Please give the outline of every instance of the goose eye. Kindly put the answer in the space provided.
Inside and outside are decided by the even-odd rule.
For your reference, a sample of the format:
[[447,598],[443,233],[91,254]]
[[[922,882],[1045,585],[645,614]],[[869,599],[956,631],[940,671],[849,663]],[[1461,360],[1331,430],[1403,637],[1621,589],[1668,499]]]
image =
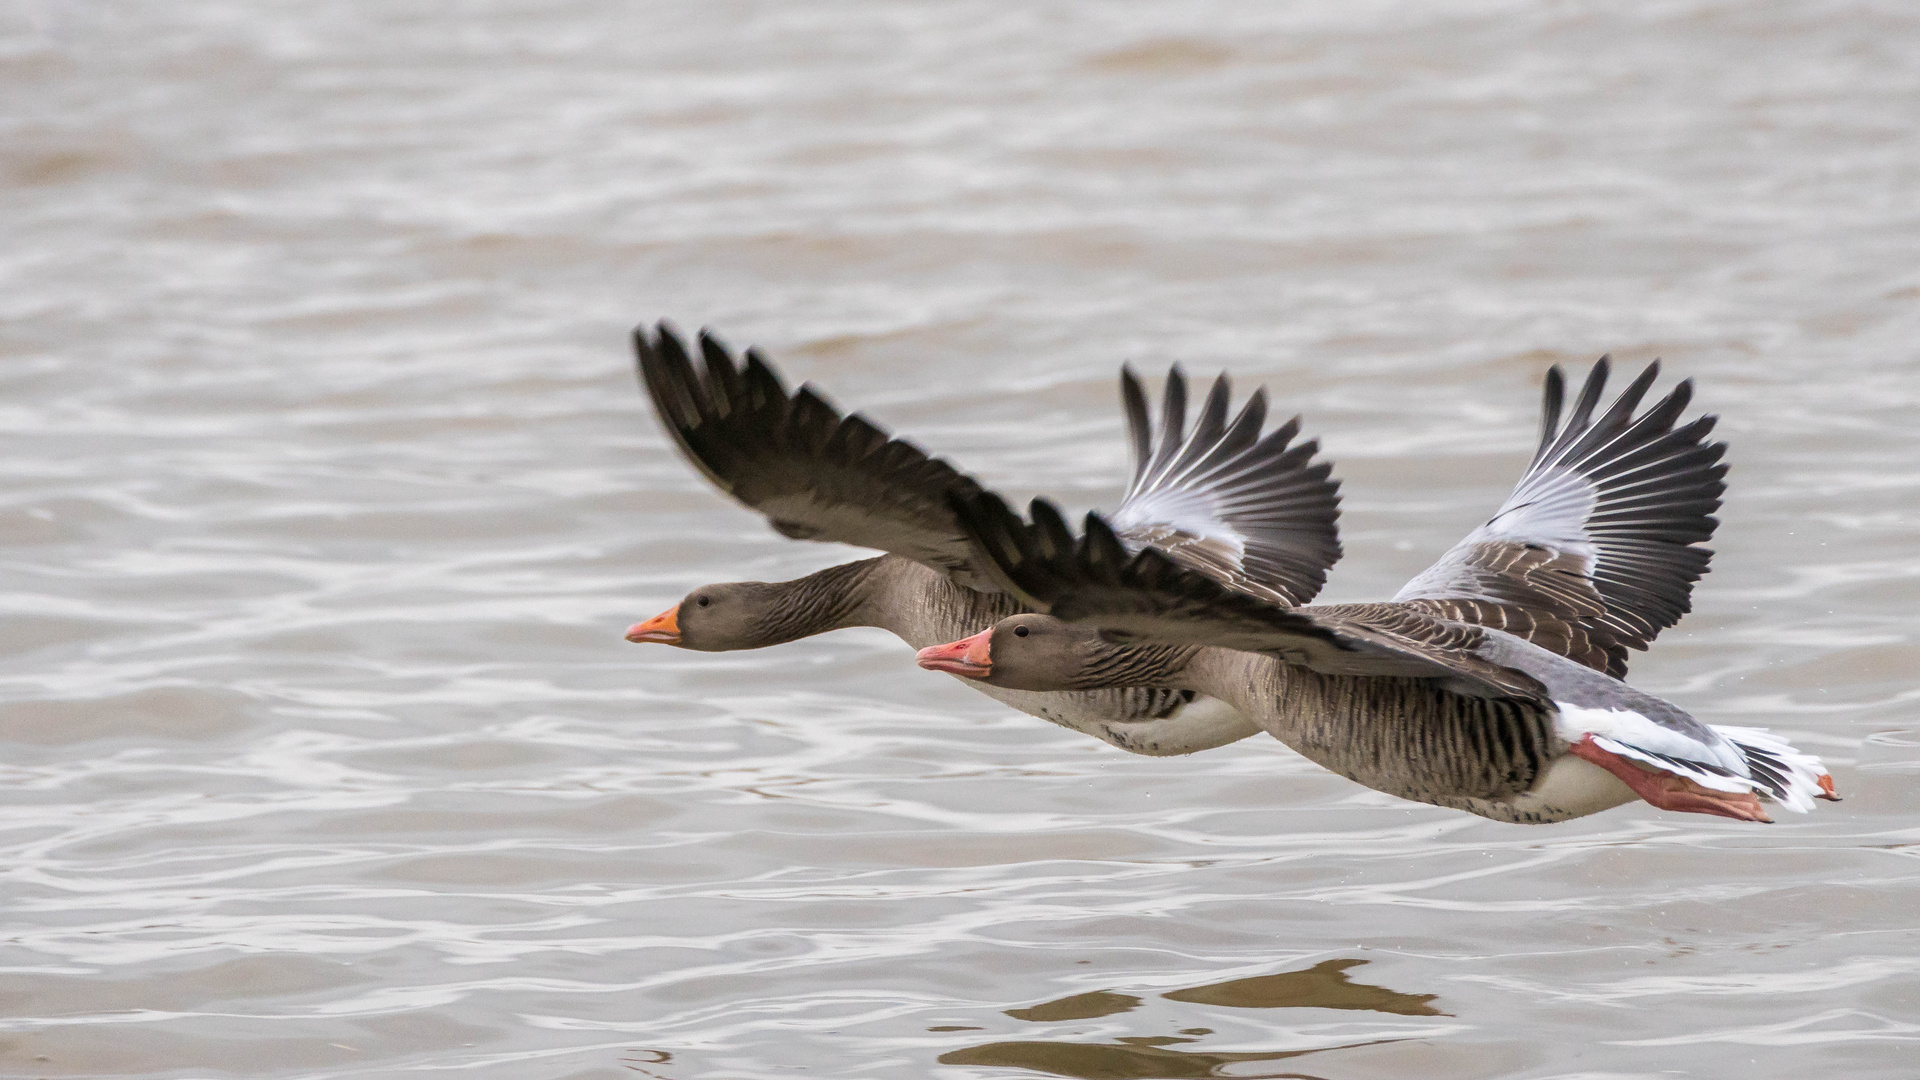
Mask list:
[[1018,637],[1028,637],[1030,632],[1027,626],[1022,625],[1015,628],[1013,633]]
[[696,597],[696,602],[698,607],[704,608],[709,606],[710,602],[709,598],[705,596]]

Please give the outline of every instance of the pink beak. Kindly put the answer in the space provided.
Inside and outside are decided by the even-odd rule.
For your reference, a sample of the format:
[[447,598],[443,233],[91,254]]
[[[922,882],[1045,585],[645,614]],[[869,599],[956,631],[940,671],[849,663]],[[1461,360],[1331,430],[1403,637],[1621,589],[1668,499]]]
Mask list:
[[922,668],[951,673],[965,678],[984,679],[991,674],[990,648],[991,628],[972,636],[945,644],[928,647],[919,651],[917,661]]

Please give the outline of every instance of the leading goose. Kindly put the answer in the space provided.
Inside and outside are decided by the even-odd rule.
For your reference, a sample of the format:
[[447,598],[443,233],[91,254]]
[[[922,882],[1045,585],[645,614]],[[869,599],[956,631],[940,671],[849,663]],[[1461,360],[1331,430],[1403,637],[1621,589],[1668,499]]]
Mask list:
[[[781,583],[737,582],[697,588],[675,607],[629,629],[628,639],[712,652],[759,648],[849,626],[881,626],[919,649],[1030,609],[1000,590],[972,552],[946,501],[981,491],[977,482],[857,416],[843,417],[807,386],[789,393],[762,356],[750,349],[742,363],[711,334],[702,333],[698,366],[677,334],[664,323],[633,335],[640,373],[662,423],[688,460],[714,483],[790,537],[847,542],[892,553]],[[1311,441],[1292,447],[1298,418],[1261,438],[1266,402],[1258,390],[1230,423],[1226,377],[1216,380],[1192,429],[1186,427],[1186,382],[1176,367],[1169,375],[1156,439],[1139,381],[1123,368],[1121,384],[1134,460],[1133,478],[1113,522],[1130,549],[1154,546],[1175,562],[1244,592],[1287,606],[1311,599],[1336,558],[1337,488]],[[1655,476],[1668,496],[1620,539],[1665,562],[1665,585],[1653,597],[1629,585],[1584,599],[1551,584],[1553,566],[1542,567],[1535,586],[1433,601],[1450,618],[1501,626],[1602,670],[1623,671],[1626,646],[1640,647],[1687,610],[1687,591],[1710,554],[1687,544],[1711,536],[1720,490],[1719,445],[1702,445],[1712,418],[1673,427],[1686,403],[1685,385],[1640,417],[1632,415],[1653,374],[1643,375],[1599,421],[1592,418],[1608,369],[1601,361],[1562,428],[1563,385],[1556,370],[1548,379],[1542,423],[1563,442],[1603,439],[1614,451],[1573,460],[1549,475],[1572,477],[1578,490],[1616,486],[1622,462],[1637,461],[1638,476]],[[1187,689],[1144,685],[1048,694],[971,683],[1013,707],[1141,754],[1182,754],[1225,744],[1261,730],[1235,708]],[[1496,545],[1468,561],[1506,558]]]
[[[1557,436],[1552,408],[1534,464],[1498,513],[1386,603],[1285,608],[1193,573],[1149,550],[1129,554],[1097,513],[1076,538],[1052,504],[1035,499],[1027,522],[989,491],[957,496],[952,507],[999,584],[1041,613],[1010,617],[971,637],[921,651],[921,665],[1004,687],[1067,689],[1154,683],[1210,694],[1234,706],[1303,756],[1376,790],[1511,823],[1545,823],[1583,816],[1640,798],[1665,809],[1768,822],[1762,798],[1800,812],[1836,796],[1821,762],[1762,730],[1711,726],[1604,673],[1624,674],[1624,646],[1640,646],[1685,610],[1687,589],[1704,568],[1706,553],[1661,522],[1679,505],[1718,498],[1722,465],[1701,474],[1722,448],[1684,445],[1686,429],[1645,439],[1638,423]],[[1587,641],[1588,666],[1535,643],[1556,636]],[[1575,413],[1590,413],[1603,361]],[[1657,368],[1651,367],[1624,397],[1638,398]],[[1695,466],[1674,468],[1676,454]]]
[[[976,481],[856,415],[844,417],[807,385],[790,392],[756,349],[739,359],[709,332],[699,335],[699,364],[669,324],[633,332],[639,372],[662,424],[685,457],[711,481],[789,538],[841,542],[888,552],[786,582],[732,582],[698,587],[673,608],[628,629],[628,639],[708,652],[766,647],[845,627],[880,627],[920,649],[1030,608],[1001,590],[978,561],[947,502],[982,490]],[[1169,374],[1156,442],[1139,380],[1123,368],[1121,388],[1135,461],[1133,479],[1113,519],[1117,541],[1146,550],[1282,607],[1307,602],[1341,553],[1336,535],[1337,489],[1312,440],[1296,444],[1298,417],[1263,435],[1267,398],[1261,389],[1229,420],[1230,385],[1224,374],[1213,384],[1191,429],[1186,428],[1186,382],[1177,367]],[[1008,705],[1139,754],[1183,754],[1222,745],[1260,731],[1248,718],[1214,698],[1149,684],[1057,694],[974,684]]]

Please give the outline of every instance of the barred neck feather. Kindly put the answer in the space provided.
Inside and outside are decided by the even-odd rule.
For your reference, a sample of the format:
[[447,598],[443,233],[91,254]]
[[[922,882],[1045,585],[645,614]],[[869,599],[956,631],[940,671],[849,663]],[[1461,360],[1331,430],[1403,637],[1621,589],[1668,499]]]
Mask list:
[[880,557],[830,567],[805,577],[763,585],[758,646],[780,644],[847,627],[874,624],[868,610]]
[[1115,687],[1167,687],[1187,689],[1184,679],[1193,660],[1202,651],[1199,647],[1155,645],[1118,645],[1096,640],[1082,650],[1082,663],[1066,681],[1066,688],[1079,690]]

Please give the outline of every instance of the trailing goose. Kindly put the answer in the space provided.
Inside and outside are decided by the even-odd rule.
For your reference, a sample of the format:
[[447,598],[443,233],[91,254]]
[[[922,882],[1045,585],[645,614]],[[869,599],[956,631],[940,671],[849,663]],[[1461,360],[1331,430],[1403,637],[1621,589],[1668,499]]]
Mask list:
[[976,635],[921,651],[921,665],[998,686],[1046,691],[1150,684],[1186,689],[1224,700],[1301,754],[1364,785],[1399,796],[1518,824],[1567,820],[1641,798],[1664,809],[1767,822],[1763,798],[1799,812],[1836,795],[1820,762],[1763,730],[1711,726],[1606,674],[1624,672],[1625,647],[1642,646],[1686,610],[1689,589],[1710,554],[1692,543],[1710,534],[1724,474],[1719,445],[1701,445],[1710,417],[1674,430],[1687,384],[1636,420],[1631,414],[1656,371],[1650,367],[1599,422],[1589,422],[1607,371],[1602,360],[1565,427],[1557,430],[1560,379],[1550,374],[1546,426],[1536,459],[1501,511],[1412,581],[1393,602],[1287,608],[1193,572],[1150,550],[1128,552],[1097,513],[1076,538],[1052,504],[1035,499],[1026,521],[990,491],[956,494],[951,505],[995,581],[1037,612],[1004,619]]
[[[670,325],[633,333],[640,375],[663,426],[686,458],[714,484],[790,538],[840,542],[887,552],[790,581],[717,583],[693,590],[675,607],[628,629],[627,639],[709,652],[761,648],[853,625],[883,628],[919,649],[1031,609],[1004,591],[975,555],[949,503],[982,492],[978,482],[857,415],[844,416],[807,385],[791,392],[757,350],[738,358],[712,334],[700,334],[698,363]],[[1162,558],[1281,608],[1310,600],[1340,553],[1336,530],[1338,491],[1312,440],[1296,443],[1298,417],[1264,434],[1266,394],[1259,390],[1229,419],[1230,384],[1224,374],[1212,385],[1191,428],[1186,425],[1187,383],[1177,366],[1168,374],[1157,439],[1139,380],[1123,367],[1121,389],[1134,459],[1132,482],[1114,517],[1116,543],[1160,552]],[[970,683],[1008,705],[1140,754],[1180,754],[1222,745],[1259,732],[1248,718],[1214,698],[1152,683],[1051,694]]]

